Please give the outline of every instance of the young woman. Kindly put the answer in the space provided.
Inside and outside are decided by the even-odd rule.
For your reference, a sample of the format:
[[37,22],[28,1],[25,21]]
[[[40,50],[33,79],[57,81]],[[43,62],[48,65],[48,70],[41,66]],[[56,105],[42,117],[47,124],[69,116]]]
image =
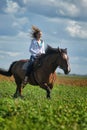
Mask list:
[[31,54],[29,63],[28,68],[26,72],[24,80],[24,83],[25,85],[28,79],[28,77],[31,72],[33,63],[37,57],[43,53],[45,53],[44,45],[44,41],[41,39],[42,35],[42,33],[40,29],[34,26],[32,26],[32,30],[31,35],[32,39],[31,44],[29,48],[29,51]]

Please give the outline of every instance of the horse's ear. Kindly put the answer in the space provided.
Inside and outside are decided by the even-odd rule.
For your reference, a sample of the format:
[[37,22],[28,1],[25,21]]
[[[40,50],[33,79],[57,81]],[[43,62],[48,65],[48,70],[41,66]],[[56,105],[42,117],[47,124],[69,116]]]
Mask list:
[[67,55],[67,48],[64,49],[64,50]]
[[58,46],[58,51],[61,52],[61,50]]

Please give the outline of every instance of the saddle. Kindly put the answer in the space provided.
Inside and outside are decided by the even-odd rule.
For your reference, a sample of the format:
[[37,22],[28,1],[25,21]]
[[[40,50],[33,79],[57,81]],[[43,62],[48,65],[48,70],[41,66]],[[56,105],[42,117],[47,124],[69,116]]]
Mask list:
[[[41,65],[42,64],[40,58],[37,58],[34,62],[32,66],[32,70],[34,70],[38,69]],[[22,68],[22,69],[26,71],[30,63],[28,59],[27,62],[25,62]]]
[[29,60],[26,62],[25,62],[22,68],[23,70],[27,70],[29,62]]
[[[43,63],[43,60],[42,59],[47,55],[44,54],[42,54],[36,58],[32,66],[32,70],[34,70],[34,71],[41,67]],[[27,62],[25,62],[22,68],[22,69],[27,71],[28,66],[30,62],[29,61],[28,59]]]

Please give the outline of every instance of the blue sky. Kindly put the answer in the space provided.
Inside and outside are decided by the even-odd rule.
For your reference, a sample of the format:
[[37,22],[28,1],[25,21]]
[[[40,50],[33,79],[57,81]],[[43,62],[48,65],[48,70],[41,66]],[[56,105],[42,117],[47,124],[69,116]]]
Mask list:
[[[3,68],[8,69],[10,65],[13,61],[22,59],[26,59],[30,57],[28,50],[31,40],[29,34],[32,25],[35,25],[41,29],[43,33],[43,38],[45,43],[45,47],[48,44],[52,46],[53,47],[67,48],[68,50],[68,54],[70,59],[71,69],[71,73],[78,74],[87,74],[87,0],[35,0],[0,0],[0,68]],[[62,72],[64,71],[60,71],[58,68],[58,72]]]

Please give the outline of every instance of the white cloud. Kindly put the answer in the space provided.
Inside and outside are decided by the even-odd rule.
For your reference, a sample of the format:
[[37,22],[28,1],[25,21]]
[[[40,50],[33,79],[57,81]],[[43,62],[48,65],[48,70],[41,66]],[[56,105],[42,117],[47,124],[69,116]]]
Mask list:
[[84,28],[86,27],[81,24],[75,21],[69,21],[68,24],[67,28],[66,26],[66,31],[73,37],[79,37],[77,38],[87,39],[87,28]]
[[15,18],[15,20],[12,24],[12,26],[20,29],[21,28],[23,28],[23,26],[28,24],[29,22],[28,18],[27,17],[23,17],[21,18]]
[[29,4],[27,3],[31,0],[23,0],[24,5],[25,4]]
[[18,4],[19,3],[14,2],[11,0],[7,0],[7,9],[6,7],[5,12],[10,13],[14,13],[18,12],[19,8],[20,8]]
[[16,14],[16,13],[20,14],[25,12],[27,10],[25,8],[18,6],[20,5],[16,2],[11,1],[13,0],[5,0],[7,1],[7,5],[5,6],[7,6],[4,10],[6,13],[11,14]]
[[65,16],[69,17],[67,16],[71,17],[75,17],[79,15],[79,10],[80,12],[78,5],[73,2],[66,1],[62,0],[61,1],[59,0],[45,0],[40,2],[40,0],[34,0],[36,1],[32,0],[23,0],[23,2],[26,6],[26,10],[32,12],[36,14],[36,13],[39,14],[47,16],[52,16],[50,17],[57,16]]
[[5,51],[0,50],[0,54],[3,55],[7,55],[12,57],[16,57],[17,56],[21,54],[19,52],[15,52]]
[[80,0],[82,6],[87,7],[87,0]]
[[58,12],[62,15],[66,16],[66,15],[71,17],[72,16],[77,16],[79,14],[79,10],[75,4],[61,1],[58,3],[57,2],[58,6],[57,4],[58,8]]
[[29,33],[27,33],[20,31],[17,36],[17,37],[24,38],[29,38]]

